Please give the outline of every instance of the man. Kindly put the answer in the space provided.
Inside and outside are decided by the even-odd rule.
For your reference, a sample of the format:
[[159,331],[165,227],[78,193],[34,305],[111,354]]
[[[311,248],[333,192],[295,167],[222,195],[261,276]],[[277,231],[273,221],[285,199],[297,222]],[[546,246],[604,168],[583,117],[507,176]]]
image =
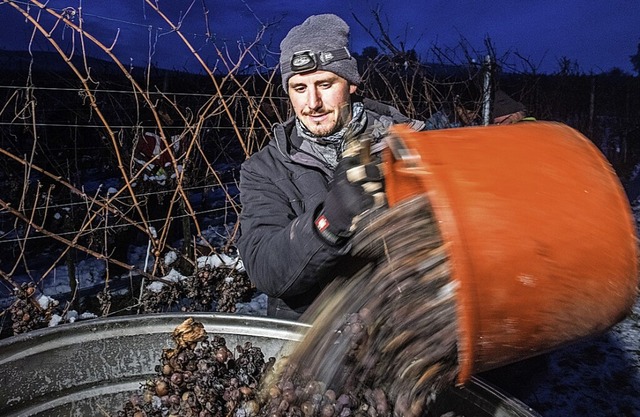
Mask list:
[[495,91],[492,113],[493,115],[493,125],[503,125],[514,124],[523,121],[532,121],[536,119],[532,117],[527,117],[527,111],[525,105],[512,98],[502,90]]
[[[289,97],[295,116],[284,123],[274,125],[272,142],[241,165],[240,196],[242,207],[238,248],[250,278],[257,288],[269,296],[268,315],[279,318],[297,319],[317,296],[325,285],[339,274],[346,276],[357,269],[357,261],[349,255],[350,247],[349,241],[359,216],[384,202],[381,173],[375,162],[383,144],[382,139],[388,127],[395,123],[407,123],[417,129],[425,128],[425,123],[407,118],[395,108],[369,100],[361,100],[354,95],[360,80],[356,62],[349,52],[349,27],[341,18],[330,14],[312,16],[291,30],[280,44],[282,84]],[[373,162],[363,165],[357,156],[346,156],[349,147],[363,139],[370,139]]]

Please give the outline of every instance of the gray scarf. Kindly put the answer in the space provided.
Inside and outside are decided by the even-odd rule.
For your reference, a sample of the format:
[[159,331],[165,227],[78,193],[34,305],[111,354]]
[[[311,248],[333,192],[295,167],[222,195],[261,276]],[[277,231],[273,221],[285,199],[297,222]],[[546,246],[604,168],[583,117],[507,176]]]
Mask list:
[[366,113],[364,110],[364,105],[360,102],[354,102],[352,105],[352,118],[350,122],[339,131],[329,136],[319,137],[312,134],[306,126],[297,118],[295,120],[298,134],[303,140],[301,148],[302,149],[325,161],[330,166],[335,168],[338,159],[343,150],[344,140],[347,134],[356,136],[364,130],[366,123]]

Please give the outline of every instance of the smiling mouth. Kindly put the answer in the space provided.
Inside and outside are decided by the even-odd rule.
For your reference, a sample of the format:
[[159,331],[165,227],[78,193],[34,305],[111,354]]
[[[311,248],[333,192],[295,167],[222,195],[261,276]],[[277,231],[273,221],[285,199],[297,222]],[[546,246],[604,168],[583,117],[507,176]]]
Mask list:
[[327,118],[327,114],[315,114],[313,115],[309,115],[307,116],[310,120],[315,121],[321,121]]

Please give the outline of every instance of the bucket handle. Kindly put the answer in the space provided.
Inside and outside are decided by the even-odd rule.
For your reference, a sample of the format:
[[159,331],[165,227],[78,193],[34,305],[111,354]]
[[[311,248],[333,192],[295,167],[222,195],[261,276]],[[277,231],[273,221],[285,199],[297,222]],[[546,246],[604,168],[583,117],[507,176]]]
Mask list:
[[403,139],[400,136],[390,133],[384,138],[389,148],[394,159],[403,163],[405,169],[416,170],[420,170],[424,169],[423,162],[419,153],[408,147]]

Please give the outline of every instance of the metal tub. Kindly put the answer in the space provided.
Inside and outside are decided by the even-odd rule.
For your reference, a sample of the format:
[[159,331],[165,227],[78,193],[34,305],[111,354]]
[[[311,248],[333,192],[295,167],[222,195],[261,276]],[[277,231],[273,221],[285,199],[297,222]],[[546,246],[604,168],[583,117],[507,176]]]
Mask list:
[[[31,332],[0,341],[0,416],[52,416],[114,416],[131,394],[139,390],[146,379],[153,376],[163,348],[174,347],[169,334],[189,316],[203,323],[208,333],[225,336],[229,348],[250,341],[262,349],[266,357],[286,355],[299,339],[306,326],[300,323],[259,317],[225,314],[200,313],[182,314],[169,313],[90,320]],[[477,378],[473,378],[462,388],[453,388],[439,396],[435,406],[429,412],[428,416],[439,416],[449,411],[468,417],[533,417],[538,415],[516,399],[511,398]]]

